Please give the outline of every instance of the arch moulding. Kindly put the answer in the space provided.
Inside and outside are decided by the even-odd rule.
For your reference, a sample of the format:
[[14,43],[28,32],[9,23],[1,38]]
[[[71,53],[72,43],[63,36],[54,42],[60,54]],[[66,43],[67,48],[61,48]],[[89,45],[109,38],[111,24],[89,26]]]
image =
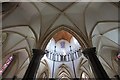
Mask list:
[[[62,25],[57,27],[57,28],[55,28],[50,31],[46,37],[44,39],[42,42],[41,46],[39,46],[40,49],[45,50],[46,47],[48,43],[50,40],[58,32],[62,30],[64,30],[70,33],[71,34],[77,39],[78,42],[79,42],[79,44],[80,44],[82,49],[84,49],[89,46],[87,45],[85,40],[84,41],[81,34],[79,36],[78,33],[72,29],[69,26]],[[68,27],[69,27],[69,28]]]

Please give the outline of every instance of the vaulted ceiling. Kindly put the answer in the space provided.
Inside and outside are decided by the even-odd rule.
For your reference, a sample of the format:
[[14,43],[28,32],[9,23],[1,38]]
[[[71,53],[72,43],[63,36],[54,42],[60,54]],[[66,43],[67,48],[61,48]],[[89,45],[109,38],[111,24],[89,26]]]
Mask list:
[[62,39],[65,40],[67,40],[69,43],[72,37],[73,36],[69,33],[63,30],[61,31],[60,31],[53,36],[54,40],[57,42]]
[[[118,30],[120,27],[119,25],[120,21],[118,18],[118,11],[119,7],[118,3],[110,2],[58,2],[20,2],[18,3],[5,3],[3,4],[2,25],[2,33],[0,36],[2,36],[2,55],[4,59],[3,62],[4,64],[4,60],[11,54],[24,53],[23,55],[25,56],[22,63],[20,60],[23,56],[19,57],[19,62],[21,66],[19,70],[21,70],[27,60],[29,64],[29,59],[31,59],[32,55],[32,49],[35,48],[41,48],[41,46],[45,45],[44,42],[45,44],[48,38],[49,40],[53,37],[53,35],[56,40],[57,41],[64,37],[65,40],[67,35],[68,42],[71,37],[71,35],[59,30],[64,30],[70,32],[72,31],[75,35],[76,39],[82,39],[77,41],[82,41],[82,43],[88,47],[97,47],[97,51],[99,55],[103,54],[106,49],[113,51],[119,50],[118,49],[120,45],[118,39],[118,34],[120,34]],[[112,66],[108,61],[112,59],[104,60],[105,55],[99,58],[104,61],[103,62],[103,63],[108,66]],[[112,53],[110,51],[109,57]],[[110,70],[114,68],[110,67]]]

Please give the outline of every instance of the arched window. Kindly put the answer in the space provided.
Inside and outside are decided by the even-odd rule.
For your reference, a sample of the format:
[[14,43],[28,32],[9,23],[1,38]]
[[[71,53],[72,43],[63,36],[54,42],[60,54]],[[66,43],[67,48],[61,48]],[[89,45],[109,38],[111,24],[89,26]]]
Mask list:
[[65,48],[65,43],[66,42],[62,41],[60,42],[61,48]]
[[114,60],[119,64],[120,60],[120,52],[116,52],[114,56]]
[[90,80],[88,74],[86,72],[82,72],[81,76],[82,80]]
[[13,59],[13,56],[10,56],[6,61],[2,67],[1,67],[0,71],[0,75],[2,75],[2,74],[7,68],[9,66]]

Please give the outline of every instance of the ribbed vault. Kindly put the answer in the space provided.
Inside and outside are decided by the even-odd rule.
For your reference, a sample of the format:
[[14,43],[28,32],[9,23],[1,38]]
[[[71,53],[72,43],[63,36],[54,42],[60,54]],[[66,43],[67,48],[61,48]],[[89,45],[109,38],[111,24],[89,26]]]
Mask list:
[[[19,58],[14,67],[17,67],[17,69],[11,69],[13,70],[7,75],[5,76],[11,78],[10,74],[14,75],[15,74],[19,77],[23,77],[22,73],[26,70],[30,60],[32,56],[32,48],[36,48],[44,50],[47,45],[47,44],[52,37],[59,31],[65,30],[72,34],[84,48],[84,49],[88,47],[96,47],[98,56],[106,71],[108,71],[108,76],[112,77],[117,74],[119,74],[118,67],[119,67],[118,63],[113,57],[119,53],[118,50],[120,46],[118,39],[119,39],[118,35],[120,34],[119,29],[120,20],[118,18],[118,11],[119,7],[118,3],[110,2],[63,2],[59,3],[55,2],[56,3],[50,2],[22,2],[18,3],[8,3],[8,5],[7,6],[3,5],[3,9],[1,10],[5,11],[0,16],[2,16],[2,28],[0,28],[1,33],[0,36],[3,39],[0,41],[1,45],[0,46],[2,49],[2,58],[4,63],[7,58],[7,57],[13,54],[18,54]],[[77,74],[83,73],[79,71],[81,70],[87,72],[90,77],[94,77],[91,71],[89,64],[85,61],[81,59],[77,62],[80,64],[76,68],[76,70],[79,70]],[[62,33],[65,35],[64,38],[69,37],[67,38],[69,42],[69,40],[71,36],[65,33]],[[57,35],[56,41],[61,39],[60,35]],[[12,72],[12,71],[16,71],[17,72],[13,73]],[[23,57],[24,56],[24,60],[21,60]],[[47,66],[43,64],[42,64],[42,66]],[[38,75],[41,74],[40,72]],[[108,58],[105,57],[107,56]]]

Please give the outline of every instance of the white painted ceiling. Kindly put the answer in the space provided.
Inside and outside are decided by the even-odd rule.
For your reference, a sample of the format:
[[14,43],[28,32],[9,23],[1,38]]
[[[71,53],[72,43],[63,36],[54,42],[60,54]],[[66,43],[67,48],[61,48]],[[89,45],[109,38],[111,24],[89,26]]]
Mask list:
[[[32,55],[32,50],[33,48],[37,48],[42,44],[44,40],[52,31],[61,26],[69,28],[75,32],[88,46],[89,47],[93,47],[93,46],[97,48],[98,55],[100,55],[104,53],[104,49],[107,47],[112,47],[112,49],[110,48],[110,51],[115,50],[117,50],[120,46],[118,39],[120,37],[118,37],[120,33],[119,31],[117,31],[120,27],[118,24],[120,23],[120,20],[118,20],[118,11],[119,7],[115,3],[109,2],[60,2],[61,3],[55,2],[56,3],[50,2],[20,2],[18,6],[10,11],[3,14],[2,25],[2,32],[1,37],[4,39],[1,41],[2,47],[2,54],[3,58],[7,57],[11,54],[15,54],[16,52],[24,49],[26,55],[27,52],[27,54],[26,58],[24,62],[24,63],[29,60],[26,60],[27,58],[31,59]],[[103,63],[107,65],[110,63],[106,61],[108,60],[103,60]],[[19,65],[23,65],[20,61]],[[112,53],[110,52],[109,57]],[[106,55],[102,56],[105,57],[105,56]],[[111,65],[110,65],[108,66],[113,66]]]

